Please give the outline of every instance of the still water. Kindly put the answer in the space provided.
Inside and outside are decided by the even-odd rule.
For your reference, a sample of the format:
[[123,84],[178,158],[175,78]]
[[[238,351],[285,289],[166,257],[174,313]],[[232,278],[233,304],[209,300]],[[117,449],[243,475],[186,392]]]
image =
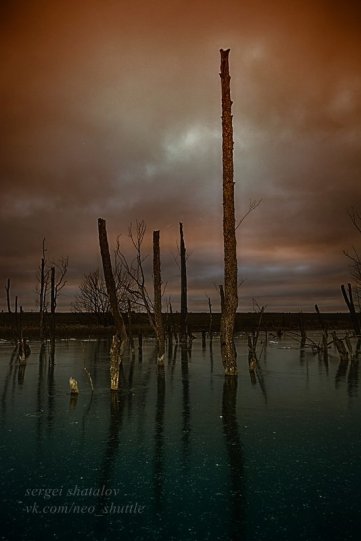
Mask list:
[[[339,363],[336,353],[332,349],[327,363],[307,350],[302,353],[292,337],[274,340],[263,350],[258,377],[252,380],[249,375],[245,336],[236,340],[240,373],[237,383],[224,379],[218,340],[203,350],[200,338],[194,339],[191,351],[174,350],[168,354],[163,372],[157,368],[153,341],[144,341],[142,356],[136,351],[134,359],[124,360],[121,391],[113,396],[109,389],[109,343],[104,340],[73,340],[56,342],[55,365],[49,365],[49,350],[40,355],[40,343],[34,342],[25,370],[20,367],[9,342],[0,342],[1,400],[1,539],[22,541],[83,539],[90,540],[276,540],[352,540],[360,538],[361,450],[359,379],[357,362]],[[68,383],[70,375],[79,381],[80,393],[77,399],[70,399]],[[93,394],[85,368],[90,372],[94,386]]]

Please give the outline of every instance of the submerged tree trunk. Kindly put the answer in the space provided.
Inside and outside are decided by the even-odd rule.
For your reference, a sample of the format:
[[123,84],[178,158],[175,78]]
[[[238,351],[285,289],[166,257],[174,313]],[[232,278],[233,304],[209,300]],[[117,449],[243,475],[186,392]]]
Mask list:
[[183,229],[183,225],[184,224],[180,223],[180,249],[181,271],[181,307],[180,330],[180,339],[181,343],[186,343],[188,334],[187,329],[187,319],[188,315],[187,298],[187,280],[186,257],[186,251],[184,239]]
[[165,348],[165,337],[162,316],[162,303],[161,296],[162,298],[161,285],[162,285],[161,278],[160,249],[160,231],[153,231],[153,268],[154,290],[154,318],[156,330],[158,346],[158,363],[161,364],[164,362]]
[[127,335],[123,319],[119,309],[118,301],[116,291],[116,287],[112,268],[106,229],[106,223],[104,219],[99,218],[98,223],[99,239],[103,268],[107,291],[114,321],[116,330],[116,333],[113,339],[110,355],[110,362],[111,390],[118,390],[119,384],[119,365],[123,351],[127,341]]
[[221,70],[220,74],[222,94],[222,152],[223,174],[223,226],[224,248],[224,299],[221,317],[221,347],[223,363],[226,375],[237,375],[237,369],[236,350],[234,342],[234,333],[236,313],[238,304],[237,277],[237,263],[234,202],[233,155],[233,132],[231,106],[229,65],[228,60],[229,50],[220,50],[221,56]]

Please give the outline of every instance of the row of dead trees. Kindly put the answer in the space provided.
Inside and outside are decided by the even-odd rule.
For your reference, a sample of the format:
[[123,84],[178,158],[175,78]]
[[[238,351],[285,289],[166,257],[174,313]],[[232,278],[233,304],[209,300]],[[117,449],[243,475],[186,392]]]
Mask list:
[[[37,286],[39,306],[39,338],[41,342],[41,348],[44,349],[46,339],[50,337],[51,345],[51,354],[49,357],[50,362],[54,362],[56,329],[55,318],[58,297],[66,282],[65,278],[68,267],[68,258],[61,258],[59,261],[49,264],[46,257],[45,237],[42,244],[42,256],[37,275]],[[11,295],[11,280],[8,279],[5,287],[6,293],[8,313],[14,315],[12,332],[18,359],[21,367],[24,368],[31,351],[29,344],[25,335],[23,323],[23,307],[19,304],[17,295],[15,298],[14,313],[12,310]]]
[[[340,362],[357,361],[361,353],[361,338],[360,315],[356,310],[352,286],[349,282],[348,286],[341,285],[341,291],[350,314],[350,326],[353,330],[347,331],[343,337],[338,336],[335,330],[330,330],[327,326],[326,322],[317,304],[315,304],[315,310],[318,316],[319,322],[319,326],[322,331],[321,340],[317,342],[307,334],[302,314],[299,315],[299,332],[288,331],[288,333],[299,342],[301,351],[309,347],[314,354],[322,355],[324,361],[327,362],[329,355],[329,348],[333,345],[338,353]],[[262,325],[262,319],[264,311],[264,306],[259,310],[259,317],[258,326],[252,333],[248,335],[248,354],[249,367],[250,373],[256,373],[260,370],[259,361],[263,351],[264,343],[260,352],[258,350],[260,332]],[[283,333],[280,329],[277,337],[280,339]],[[358,338],[354,346],[354,338]],[[267,341],[267,331],[266,333],[266,343]]]
[[[130,227],[130,236],[136,251],[135,261],[130,265],[124,255],[120,254],[124,267],[129,278],[127,286],[129,294],[135,302],[139,301],[146,310],[150,324],[156,337],[158,350],[157,359],[158,366],[164,364],[166,338],[166,331],[163,320],[162,311],[162,284],[160,246],[160,231],[153,231],[153,299],[152,301],[146,286],[141,247],[145,232],[145,222],[137,222],[135,235]],[[98,226],[99,244],[106,287],[114,320],[115,329],[110,354],[111,390],[117,390],[119,385],[119,366],[127,346],[134,347],[131,342],[133,338],[128,336],[125,322],[119,308],[117,293],[110,253],[105,219],[98,218]],[[181,270],[181,303],[180,326],[180,343],[186,343],[188,336],[187,317],[188,313],[187,304],[187,285],[186,252],[182,222],[180,224],[180,248]],[[132,314],[129,309],[128,314]],[[168,331],[173,334],[173,330]]]

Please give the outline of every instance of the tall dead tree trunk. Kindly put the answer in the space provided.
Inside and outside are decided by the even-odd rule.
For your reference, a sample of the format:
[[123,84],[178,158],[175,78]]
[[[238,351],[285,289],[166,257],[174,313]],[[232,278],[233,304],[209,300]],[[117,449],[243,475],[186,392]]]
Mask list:
[[106,220],[99,218],[98,221],[98,225],[100,249],[102,260],[105,283],[113,317],[117,336],[123,342],[127,342],[127,335],[125,325],[121,314],[119,308],[114,277],[112,267],[107,236],[106,225]]
[[211,299],[208,297],[209,316],[209,325],[208,330],[209,338],[210,342],[212,342],[213,336],[213,329],[212,324],[213,320],[212,309]]
[[44,338],[44,323],[45,301],[45,269],[44,244],[43,240],[43,256],[41,260],[40,275],[40,282],[39,305],[39,333],[41,342]]
[[99,241],[105,282],[115,326],[116,331],[113,337],[112,345],[110,355],[110,360],[111,390],[118,390],[119,382],[119,365],[127,340],[127,335],[125,325],[121,313],[120,314],[116,291],[116,287],[112,268],[106,229],[106,220],[99,218],[98,223]]
[[187,329],[188,308],[187,305],[187,280],[186,257],[186,249],[184,240],[183,225],[184,224],[180,223],[180,250],[181,272],[181,307],[180,330],[180,339],[181,343],[186,343],[188,334]]
[[51,339],[54,340],[55,338],[55,318],[56,302],[55,281],[55,266],[51,267],[51,298],[50,302],[51,314],[51,321],[50,325],[51,331]]
[[156,330],[158,346],[158,363],[161,364],[164,362],[165,348],[165,337],[162,316],[162,303],[161,296],[162,298],[161,287],[162,284],[161,279],[160,250],[160,231],[153,231],[153,268],[154,290],[154,318]]
[[7,304],[8,313],[11,313],[11,309],[10,294],[10,279],[8,279],[5,288],[6,292]]
[[234,341],[234,333],[236,313],[238,305],[237,276],[237,258],[235,224],[233,159],[233,129],[232,122],[229,65],[228,59],[230,50],[221,50],[221,69],[220,73],[222,96],[222,152],[223,174],[223,226],[224,248],[224,299],[221,317],[221,343],[222,359],[226,375],[237,375],[237,356]]

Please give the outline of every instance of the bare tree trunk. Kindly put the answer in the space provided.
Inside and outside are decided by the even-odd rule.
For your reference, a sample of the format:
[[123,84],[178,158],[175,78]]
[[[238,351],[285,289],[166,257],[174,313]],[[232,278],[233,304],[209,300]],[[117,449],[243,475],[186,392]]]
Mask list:
[[51,300],[50,304],[51,312],[51,321],[50,325],[51,333],[51,338],[54,339],[55,337],[55,316],[56,304],[55,283],[55,266],[51,267]]
[[154,289],[154,316],[158,345],[158,363],[161,364],[164,362],[165,346],[165,339],[162,316],[161,285],[162,284],[161,279],[160,252],[160,235],[159,231],[153,231],[153,267]]
[[104,277],[112,313],[114,320],[117,336],[121,340],[123,348],[127,339],[127,335],[123,319],[119,309],[115,282],[111,262],[106,227],[106,220],[99,218],[98,221],[99,241],[103,267]]
[[315,304],[315,309],[318,315],[320,324],[322,328],[323,333],[322,334],[322,349],[324,357],[324,360],[327,361],[328,359],[328,330],[324,320],[317,304]]
[[341,290],[346,304],[349,310],[352,322],[356,335],[360,336],[361,333],[359,317],[356,311],[353,299],[352,287],[350,283],[348,285],[348,293],[347,293],[344,285],[341,285]]
[[171,325],[171,331],[175,340],[176,344],[178,344],[179,338],[176,327],[176,321],[175,316],[174,316],[171,302],[169,300],[169,309]]
[[19,326],[18,307],[18,296],[15,296],[14,311],[15,318],[13,330],[16,341],[18,341],[19,335]]
[[7,304],[8,313],[11,313],[11,309],[10,294],[10,279],[8,279],[5,288],[6,292]]
[[103,267],[104,277],[108,295],[116,330],[112,343],[110,354],[110,368],[111,390],[118,390],[119,386],[119,365],[127,340],[127,335],[123,319],[119,309],[115,282],[112,268],[106,229],[106,223],[104,219],[99,218],[98,223],[99,241]]
[[180,329],[180,339],[181,343],[186,343],[188,334],[187,329],[187,319],[188,315],[187,300],[187,280],[186,257],[186,251],[184,239],[183,229],[183,225],[184,224],[180,223],[180,249],[181,271],[181,306]]
[[209,338],[210,342],[212,342],[213,336],[213,329],[212,322],[213,324],[212,306],[210,297],[208,297],[209,316],[209,323],[208,330]]
[[224,247],[224,300],[221,319],[221,346],[223,363],[226,375],[237,375],[237,369],[236,350],[234,342],[234,333],[236,313],[238,304],[237,277],[237,263],[235,221],[233,165],[233,132],[231,106],[229,66],[228,62],[229,50],[220,50],[221,56],[221,70],[220,74],[222,94],[222,152],[223,174],[223,225]]
[[[42,341],[44,338],[44,320],[45,300],[44,296],[45,284],[45,259],[44,254],[41,261],[40,278],[40,282],[39,305],[39,317],[40,315],[39,328],[40,340]],[[44,253],[44,240],[43,242],[43,255]]]

